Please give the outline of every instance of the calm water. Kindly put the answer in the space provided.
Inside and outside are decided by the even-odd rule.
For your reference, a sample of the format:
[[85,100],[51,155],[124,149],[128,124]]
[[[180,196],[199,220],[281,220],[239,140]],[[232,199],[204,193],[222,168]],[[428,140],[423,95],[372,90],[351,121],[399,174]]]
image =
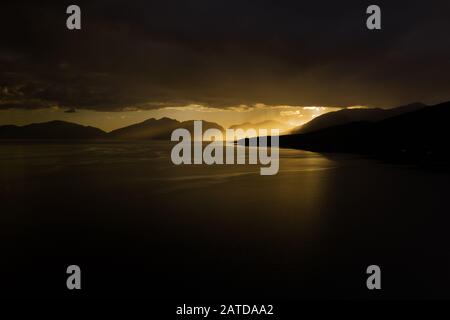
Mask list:
[[[448,192],[450,185],[449,174],[423,171],[413,167],[392,165],[353,156],[328,156],[296,150],[280,150],[280,172],[274,176],[259,176],[259,165],[209,166],[173,166],[170,160],[170,145],[162,142],[120,143],[20,143],[0,144],[1,263],[5,292],[15,295],[33,295],[44,290],[45,295],[65,294],[65,268],[71,264],[80,264],[83,274],[84,294],[88,296],[151,296],[159,299],[184,298],[264,298],[271,299],[317,297],[366,298],[449,297],[450,273]],[[382,268],[382,292],[367,292],[365,268],[376,263]]]

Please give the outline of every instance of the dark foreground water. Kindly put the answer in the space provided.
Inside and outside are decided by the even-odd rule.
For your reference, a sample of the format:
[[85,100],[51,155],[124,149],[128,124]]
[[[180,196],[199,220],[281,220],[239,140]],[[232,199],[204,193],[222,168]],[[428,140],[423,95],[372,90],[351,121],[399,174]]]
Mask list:
[[[156,299],[241,299],[358,298],[450,298],[450,233],[449,174],[423,171],[412,167],[391,165],[350,156],[329,156],[294,150],[282,150],[278,176],[259,176],[259,166],[175,166],[170,163],[170,144],[153,142],[131,143],[37,143],[17,142],[0,144],[0,266],[3,295],[57,296],[74,294],[66,289],[66,266],[77,263],[82,269],[82,291],[77,295],[96,297],[152,297]],[[380,265],[382,272],[382,290],[375,292],[366,290],[366,267],[372,264]]]

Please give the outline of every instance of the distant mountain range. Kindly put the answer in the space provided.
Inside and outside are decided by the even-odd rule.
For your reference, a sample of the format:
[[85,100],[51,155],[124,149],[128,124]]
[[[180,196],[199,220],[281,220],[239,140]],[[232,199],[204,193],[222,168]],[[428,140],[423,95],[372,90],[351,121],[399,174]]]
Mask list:
[[23,126],[7,125],[0,126],[0,138],[5,139],[89,139],[106,137],[107,133],[97,128],[89,126],[83,126],[78,124],[57,120],[48,122],[31,124]]
[[241,129],[245,130],[252,129],[258,130],[260,129],[264,129],[268,130],[269,134],[271,129],[276,129],[280,130],[280,133],[286,133],[288,132],[293,128],[287,124],[278,121],[272,120],[265,120],[267,121],[257,122],[255,123],[247,122],[231,126],[230,125],[230,129]]
[[[170,139],[172,131],[178,128],[184,128],[193,133],[194,129],[194,120],[180,122],[169,118],[152,119],[112,131],[108,133],[97,128],[77,124],[63,121],[53,121],[22,126],[8,125],[0,126],[0,139],[59,139],[63,140],[70,139],[110,139],[129,140],[152,139]],[[224,133],[224,128],[217,124],[212,122],[202,121],[202,127],[203,131],[214,127]]]
[[[159,119],[152,118],[139,123],[114,130],[109,133],[97,128],[89,126],[85,126],[69,122],[59,120],[47,122],[30,124],[25,126],[7,125],[0,126],[0,139],[59,139],[63,140],[68,139],[112,139],[129,140],[152,139],[170,139],[172,131],[178,128],[184,128],[193,133],[194,127],[194,120],[180,122],[166,117]],[[231,130],[240,128],[244,130],[251,129],[267,129],[270,134],[270,129],[279,129],[281,133],[286,133],[292,128],[288,125],[274,120],[261,121],[263,122],[252,123],[248,122],[231,126]],[[217,129],[224,133],[224,128],[218,124],[213,122],[202,121],[202,131],[213,128]]]
[[[448,160],[450,153],[448,146],[450,107],[450,101],[433,106],[423,107],[412,105],[403,107],[406,112],[399,112],[394,109],[393,116],[387,117],[382,116],[381,120],[372,120],[374,119],[359,121],[352,121],[342,124],[323,127],[315,131],[282,136],[280,138],[280,146],[320,152],[338,152],[355,153],[390,157],[428,159],[442,159],[443,155]],[[359,112],[359,109],[347,110],[347,113]],[[350,119],[358,119],[359,115],[354,117]],[[319,116],[316,122],[322,121]]]
[[[391,158],[400,157],[426,159],[450,159],[450,152],[448,148],[450,109],[450,101],[432,106],[427,106],[416,103],[392,109],[349,109],[328,113],[318,117],[300,128],[293,134],[280,135],[280,146],[308,150],[317,152],[344,153],[355,153],[380,156]],[[8,125],[0,126],[0,139],[119,139],[123,140],[136,139],[169,139],[173,130],[177,128],[184,128],[193,133],[194,120],[182,122],[167,118],[151,119],[113,131],[108,133],[96,128],[62,121],[53,121],[22,126]],[[270,121],[253,124],[247,123],[230,127],[246,129],[256,126],[270,128],[279,125],[275,122]],[[203,131],[214,127],[224,133],[224,128],[215,123],[203,121]]]
[[345,124],[353,122],[363,121],[374,122],[405,113],[415,111],[427,107],[425,104],[419,103],[414,103],[390,109],[372,108],[343,109],[338,111],[326,113],[314,119],[299,127],[292,130],[291,133],[305,133],[317,131],[326,128]]
[[[193,134],[194,130],[194,120],[180,122],[176,120],[164,117],[158,120],[153,118],[140,123],[111,131],[107,136],[108,138],[119,139],[164,139],[169,140],[173,131],[178,128],[182,128],[186,129]],[[224,128],[216,123],[204,121],[202,121],[202,129],[203,131],[214,128],[220,130],[223,134]]]

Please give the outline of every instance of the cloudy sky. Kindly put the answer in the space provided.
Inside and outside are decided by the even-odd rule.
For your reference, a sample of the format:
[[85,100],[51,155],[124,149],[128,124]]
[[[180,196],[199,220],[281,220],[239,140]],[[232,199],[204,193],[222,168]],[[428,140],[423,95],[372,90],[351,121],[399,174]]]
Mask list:
[[[450,99],[450,42],[448,33],[450,29],[450,2],[437,0],[425,1],[376,1],[382,11],[382,30],[370,31],[366,28],[366,8],[372,1],[238,1],[230,0],[140,1],[97,0],[83,1],[2,1],[0,13],[0,123],[25,123],[56,118],[97,125],[108,130],[122,125],[139,121],[151,116],[170,116],[181,119],[194,117],[218,121],[225,125],[251,120],[259,121],[270,118],[299,124],[320,112],[336,110],[330,107],[363,106],[390,107],[417,101],[435,103]],[[69,31],[66,27],[66,7],[71,4],[80,5],[82,12],[82,31]],[[311,105],[328,109],[310,109]]]

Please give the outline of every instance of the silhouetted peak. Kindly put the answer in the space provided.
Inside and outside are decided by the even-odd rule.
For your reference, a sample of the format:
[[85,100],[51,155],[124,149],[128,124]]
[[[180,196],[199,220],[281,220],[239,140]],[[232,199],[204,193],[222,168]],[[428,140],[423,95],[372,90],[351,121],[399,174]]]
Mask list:
[[49,122],[34,123],[22,126],[0,126],[0,138],[15,139],[19,138],[22,139],[75,139],[98,138],[102,137],[107,133],[97,128],[89,126],[85,126],[70,122],[59,120],[47,121]]
[[146,120],[140,123],[141,124],[149,124],[153,125],[158,124],[167,124],[178,123],[178,121],[167,117],[165,117],[158,119],[152,117],[152,118]]
[[353,122],[365,121],[372,122],[380,121],[403,114],[416,111],[428,106],[420,102],[416,102],[393,108],[349,108],[327,113],[317,117],[300,127],[291,131],[294,133],[305,133],[312,132],[335,126],[344,125]]
[[176,120],[168,117],[163,117],[159,119],[159,121],[170,122],[180,122]]
[[422,108],[427,106],[427,105],[421,102],[415,102],[400,106],[399,106],[392,108],[383,108],[384,110],[388,109],[390,110],[404,108]]

